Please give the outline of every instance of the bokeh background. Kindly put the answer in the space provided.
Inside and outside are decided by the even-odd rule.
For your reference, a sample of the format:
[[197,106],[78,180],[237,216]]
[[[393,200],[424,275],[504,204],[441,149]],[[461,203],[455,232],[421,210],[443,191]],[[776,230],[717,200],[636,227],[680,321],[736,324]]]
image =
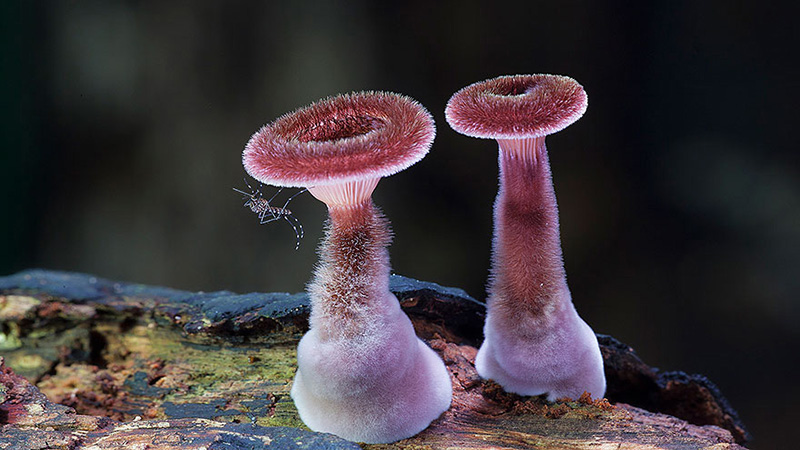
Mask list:
[[491,141],[467,138],[452,131],[444,120],[443,108],[452,93],[470,83],[503,74],[550,73],[570,75],[583,84],[589,96],[589,110],[578,123],[547,139],[561,214],[562,238],[570,285],[577,308],[597,332],[611,334],[636,348],[644,360],[660,368],[706,374],[721,387],[754,435],[753,449],[787,448],[797,426],[800,299],[800,180],[797,145],[800,74],[796,68],[798,28],[785,4],[751,1],[554,2],[422,1],[391,2],[272,1],[178,2],[105,0],[101,1],[8,1],[0,5],[2,119],[0,126],[0,276],[33,267],[88,272],[104,277],[195,290],[302,291],[311,274],[326,215],[324,206],[305,193],[290,205],[307,232],[297,252],[293,231],[284,221],[260,226],[232,188],[244,188],[240,153],[249,136],[264,123],[325,96],[357,90],[386,90],[408,94],[430,109],[439,127],[430,155],[406,171],[382,181],[374,197],[390,219],[396,235],[390,251],[396,273],[462,288],[483,300],[490,251],[491,209],[497,183],[496,145]]

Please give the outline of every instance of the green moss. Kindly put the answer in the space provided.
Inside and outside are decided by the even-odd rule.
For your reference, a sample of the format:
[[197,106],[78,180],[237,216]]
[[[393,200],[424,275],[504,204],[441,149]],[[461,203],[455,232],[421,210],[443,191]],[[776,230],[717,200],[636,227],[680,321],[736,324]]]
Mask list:
[[19,338],[19,329],[18,325],[14,323],[4,324],[3,330],[0,334],[0,351],[8,351],[17,349],[22,347],[22,342]]
[[301,421],[293,401],[288,396],[283,400],[279,401],[276,405],[274,415],[271,417],[264,418],[263,423],[260,419],[257,423],[260,425],[271,426],[284,426],[296,428],[301,428],[307,430],[311,430]]
[[135,355],[134,367],[147,367],[147,362],[163,361],[159,374],[162,378],[157,386],[171,389],[159,402],[171,404],[170,411],[174,411],[176,406],[185,405],[187,409],[198,410],[197,406],[225,400],[218,405],[207,410],[207,415],[219,420],[248,422],[254,419],[258,425],[301,427],[302,423],[289,396],[289,392],[296,367],[296,349],[294,343],[268,347],[260,346],[231,345],[219,346],[188,338],[175,328],[137,326],[114,339],[108,352],[112,354]]

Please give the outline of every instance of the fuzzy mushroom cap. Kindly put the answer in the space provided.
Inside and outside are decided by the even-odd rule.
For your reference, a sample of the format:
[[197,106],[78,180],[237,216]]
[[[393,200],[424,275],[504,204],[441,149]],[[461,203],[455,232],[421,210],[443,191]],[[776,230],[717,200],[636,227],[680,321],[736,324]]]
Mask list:
[[432,144],[435,134],[433,118],[425,108],[409,97],[388,92],[359,92],[326,98],[287,114],[264,126],[251,137],[243,152],[243,163],[248,174],[263,183],[289,187],[304,187],[356,181],[387,176],[405,169],[423,158]]
[[539,74],[503,76],[472,84],[455,93],[448,102],[445,112],[446,120],[455,131],[475,138],[508,139],[519,139],[545,136],[562,130],[580,118],[587,108],[587,96],[580,84],[570,77],[554,75]]

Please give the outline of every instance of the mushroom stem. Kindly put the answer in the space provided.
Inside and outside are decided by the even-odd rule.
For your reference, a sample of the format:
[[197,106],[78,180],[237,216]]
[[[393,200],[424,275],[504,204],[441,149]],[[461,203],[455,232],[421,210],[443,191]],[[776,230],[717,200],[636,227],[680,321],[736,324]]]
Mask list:
[[319,329],[320,340],[337,339],[348,339],[369,333],[370,329],[398,301],[387,291],[390,268],[387,248],[392,238],[388,222],[370,199],[357,205],[339,206],[329,206],[330,219],[325,239],[320,248],[321,260],[309,288],[312,304],[310,327]]
[[495,225],[487,317],[484,331],[485,339],[476,357],[476,368],[481,377],[494,379],[508,391],[526,395],[546,394],[550,400],[565,397],[577,398],[585,391],[598,398],[606,391],[602,360],[593,330],[576,313],[567,284],[560,242],[558,211],[544,136],[518,139],[498,139],[499,149],[500,185],[494,212]]
[[498,140],[499,146],[500,185],[494,211],[495,226],[493,246],[492,275],[489,289],[493,294],[488,300],[495,313],[505,315],[509,321],[532,320],[538,323],[559,305],[559,300],[569,296],[560,243],[558,213],[544,137]]
[[381,178],[372,178],[363,180],[312,187],[309,189],[313,196],[328,205],[329,219],[325,238],[320,247],[320,263],[309,286],[312,308],[309,327],[319,329],[320,340],[339,339],[349,339],[369,332],[369,327],[375,324],[396,299],[388,293],[388,280],[390,269],[387,248],[392,238],[389,223],[372,201],[371,195]]
[[291,393],[303,421],[315,431],[331,432],[348,439],[372,443],[388,443],[419,433],[449,407],[451,395],[450,379],[441,360],[435,352],[416,336],[412,323],[401,309],[397,299],[388,289],[390,266],[387,248],[391,239],[389,223],[369,197],[377,184],[376,180],[365,182],[353,182],[310,188],[313,195],[328,204],[329,220],[325,238],[320,247],[320,263],[309,286],[312,307],[309,330],[298,345],[298,369]]

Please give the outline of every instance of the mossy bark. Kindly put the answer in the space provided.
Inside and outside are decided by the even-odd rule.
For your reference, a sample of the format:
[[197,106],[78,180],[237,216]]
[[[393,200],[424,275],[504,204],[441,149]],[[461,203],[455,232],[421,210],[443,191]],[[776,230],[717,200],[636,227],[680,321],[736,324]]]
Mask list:
[[[305,448],[359,448],[343,440],[308,431],[299,420],[288,394],[296,365],[294,348],[307,326],[308,298],[302,294],[237,294],[222,292],[202,294],[102,280],[88,275],[31,271],[0,279],[0,355],[6,359],[0,370],[0,448],[107,449],[124,442],[149,445],[149,449],[197,448],[223,442],[231,448]],[[451,373],[454,389],[453,407],[421,434],[395,444],[362,446],[371,449],[465,448],[739,448],[747,433],[714,387],[702,377],[660,373],[640,362],[631,349],[601,336],[611,402],[619,399],[658,411],[675,410],[697,424],[620,403],[582,399],[554,403],[507,394],[493,383],[480,380],[474,369],[475,346],[479,343],[484,307],[459,290],[392,276],[390,287],[414,322],[418,334],[442,355]]]

